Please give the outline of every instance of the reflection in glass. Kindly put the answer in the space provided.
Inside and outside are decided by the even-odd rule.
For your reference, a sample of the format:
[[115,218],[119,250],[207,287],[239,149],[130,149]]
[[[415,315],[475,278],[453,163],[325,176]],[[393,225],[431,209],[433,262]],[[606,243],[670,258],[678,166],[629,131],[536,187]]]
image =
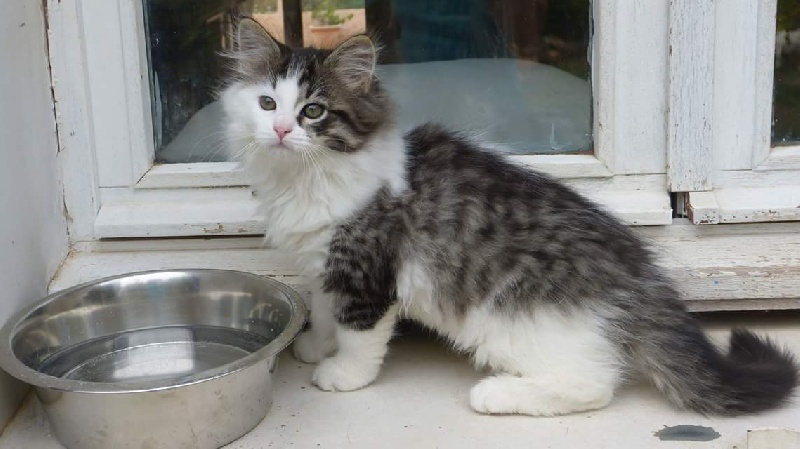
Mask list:
[[436,121],[504,146],[509,151],[523,154],[591,151],[591,87],[588,49],[591,35],[590,0],[194,0],[145,0],[158,162],[226,161],[221,124],[221,109],[212,97],[223,70],[215,53],[232,45],[229,38],[239,16],[251,15],[278,39],[296,45],[332,48],[350,36],[367,31],[377,38],[383,49],[378,73],[398,105],[398,124],[404,130],[426,121]]
[[779,0],[778,2],[774,81],[773,102],[773,143],[778,145],[785,144],[792,144],[800,141],[800,0]]

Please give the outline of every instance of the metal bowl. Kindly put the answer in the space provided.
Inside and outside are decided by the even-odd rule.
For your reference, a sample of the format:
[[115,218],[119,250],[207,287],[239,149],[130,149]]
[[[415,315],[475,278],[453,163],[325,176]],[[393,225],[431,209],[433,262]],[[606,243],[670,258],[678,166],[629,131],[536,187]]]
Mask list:
[[56,437],[67,448],[218,448],[244,435],[263,419],[272,403],[271,375],[278,353],[293,341],[305,322],[306,310],[295,291],[277,281],[243,272],[216,270],[181,270],[136,273],[102,279],[55,293],[11,318],[0,331],[0,367],[17,378],[34,386]]

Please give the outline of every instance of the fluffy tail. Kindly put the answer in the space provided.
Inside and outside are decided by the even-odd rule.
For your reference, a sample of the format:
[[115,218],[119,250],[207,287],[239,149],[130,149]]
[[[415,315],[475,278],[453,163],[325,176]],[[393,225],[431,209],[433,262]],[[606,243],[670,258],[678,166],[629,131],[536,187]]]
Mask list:
[[638,322],[638,336],[631,343],[634,356],[660,389],[674,402],[682,407],[706,414],[723,415],[737,415],[757,412],[779,406],[790,398],[798,383],[798,367],[793,356],[768,339],[759,337],[747,330],[735,329],[730,336],[730,348],[727,354],[723,354],[711,343],[691,316],[682,310],[674,310],[657,320],[647,319],[648,323]]

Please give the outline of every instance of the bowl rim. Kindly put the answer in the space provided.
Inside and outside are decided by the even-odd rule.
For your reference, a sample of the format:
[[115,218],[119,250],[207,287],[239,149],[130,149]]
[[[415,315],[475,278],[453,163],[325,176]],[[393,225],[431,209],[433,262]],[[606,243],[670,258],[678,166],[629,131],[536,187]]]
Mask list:
[[[290,344],[303,329],[306,322],[308,313],[304,302],[296,291],[287,285],[270,277],[237,270],[187,268],[189,269],[173,269],[138,271],[100,278],[79,284],[48,295],[19,311],[6,321],[0,329],[0,368],[15,378],[33,386],[57,391],[81,393],[134,393],[169,390],[209,381],[239,372],[277,355]],[[125,278],[160,273],[203,273],[234,274],[238,276],[250,277],[269,284],[277,289],[286,296],[292,308],[291,316],[286,326],[276,338],[255,352],[229,363],[185,377],[143,382],[94,382],[62,378],[49,375],[28,367],[17,358],[12,347],[12,336],[15,329],[35,310],[63,296],[94,285]]]

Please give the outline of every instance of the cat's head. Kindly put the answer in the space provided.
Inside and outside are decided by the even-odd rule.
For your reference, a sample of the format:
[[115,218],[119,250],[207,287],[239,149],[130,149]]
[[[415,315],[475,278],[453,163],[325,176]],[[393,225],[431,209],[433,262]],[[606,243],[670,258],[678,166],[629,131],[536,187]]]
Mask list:
[[280,43],[252,19],[243,19],[239,24],[235,39],[235,49],[228,55],[232,61],[230,78],[220,96],[227,116],[228,136],[235,156],[244,157],[254,153],[270,157],[302,160],[306,153],[325,152],[352,153],[360,151],[370,139],[390,124],[392,107],[391,102],[380,86],[374,72],[377,60],[376,46],[369,37],[361,35],[350,38],[332,51],[309,48],[292,49]]

